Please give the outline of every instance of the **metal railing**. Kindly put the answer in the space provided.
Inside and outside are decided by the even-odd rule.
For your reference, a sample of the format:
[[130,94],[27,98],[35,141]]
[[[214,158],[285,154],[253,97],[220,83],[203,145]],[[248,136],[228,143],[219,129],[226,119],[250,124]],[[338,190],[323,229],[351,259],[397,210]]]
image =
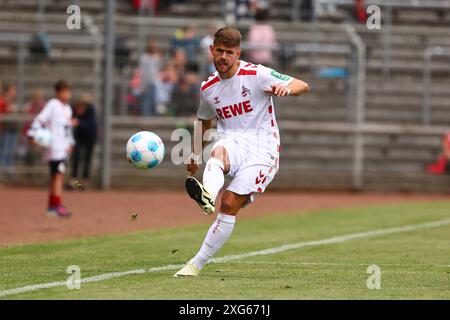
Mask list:
[[[27,46],[32,40],[33,35],[26,33],[6,33],[0,32],[0,42],[13,42],[17,43],[18,50],[17,57],[17,71],[18,95],[18,101],[19,105],[23,105],[24,97],[23,98],[24,87],[23,80],[25,60],[28,55],[26,44]],[[49,41],[54,44],[58,44],[93,45],[93,51],[98,50],[98,43],[94,37],[83,35],[61,35],[49,34]],[[100,66],[100,60],[98,55],[93,54],[93,60],[94,70],[98,70]]]
[[[437,149],[443,133],[449,129],[445,126],[396,125],[369,123],[358,124],[354,123],[319,122],[303,121],[280,120],[278,124],[281,130],[281,134],[285,141],[290,137],[315,134],[328,137],[344,137],[349,144],[352,137],[361,136],[368,140],[386,136],[390,139],[394,137],[401,137],[405,140],[412,141],[417,138],[422,139],[432,139],[437,142],[431,147]],[[114,145],[122,150],[128,136],[128,132],[132,132],[141,128],[151,128],[157,132],[174,129],[178,127],[183,122],[189,130],[192,125],[192,119],[186,118],[172,118],[162,117],[148,118],[128,116],[112,116],[110,120],[112,128],[116,133],[113,138]],[[4,182],[4,174],[17,173],[21,175],[31,175],[35,177],[34,182],[39,181],[38,177],[42,178],[47,171],[41,172],[36,169],[44,169],[40,161],[36,161],[33,166],[20,165],[11,169],[0,167],[0,180]],[[111,158],[116,169],[111,172],[111,177],[117,177],[116,172],[120,172],[122,178],[127,171],[132,176],[137,173],[127,163],[123,153],[118,154],[116,150]],[[0,124],[16,127],[18,130],[33,118],[29,115],[8,114],[0,116]],[[283,160],[282,167],[286,168],[287,172],[280,171],[281,175],[285,175],[294,170],[298,161],[305,161],[300,153],[297,157],[290,156]],[[354,188],[354,167],[350,164],[348,168],[339,170],[322,168],[324,176],[328,172],[333,172],[351,178]],[[332,141],[327,144],[318,143],[318,147],[326,153],[333,152],[339,153],[341,147],[344,152],[348,145],[335,145]],[[390,172],[399,175],[418,174],[425,174],[425,171],[403,171],[391,167],[380,173]],[[176,166],[170,162],[171,147],[168,149],[163,172],[167,174],[167,170],[175,170]],[[98,165],[104,165],[96,161],[97,164],[94,169],[93,181],[99,181],[100,173]],[[391,147],[388,141],[386,147],[399,152],[403,150],[404,146],[398,144]],[[289,148],[298,148],[292,144],[284,146],[282,157],[289,152]],[[367,164],[360,173],[364,176],[372,172]],[[423,160],[414,158],[410,160],[413,164],[422,164]],[[361,159],[365,161],[373,162],[373,152],[366,158]],[[420,143],[412,144],[418,152],[423,148]],[[379,148],[379,145],[372,142],[368,147],[370,149]],[[348,150],[345,158],[352,159],[353,152]],[[298,170],[300,174],[309,170],[304,167]],[[171,141],[165,140],[166,145],[171,145]],[[99,160],[100,153],[96,153],[96,160]],[[364,189],[367,184],[363,184],[359,187]],[[183,169],[179,167],[181,174]],[[319,172],[316,165],[315,170]],[[388,159],[388,155],[383,156]]]
[[437,46],[429,47],[424,50],[423,87],[423,100],[422,113],[423,125],[431,125],[431,111],[432,85],[432,60],[434,56],[450,56],[450,46],[449,48]]
[[[356,62],[357,71],[352,80],[353,85],[355,89],[355,123],[357,128],[363,125],[365,121],[365,96],[366,74],[366,47],[360,36],[356,32],[354,28],[350,25],[346,25],[346,29],[356,49],[357,55],[357,64]],[[362,134],[358,130],[355,134],[353,176],[354,189],[361,189],[363,186],[363,178],[364,148],[364,139]]]

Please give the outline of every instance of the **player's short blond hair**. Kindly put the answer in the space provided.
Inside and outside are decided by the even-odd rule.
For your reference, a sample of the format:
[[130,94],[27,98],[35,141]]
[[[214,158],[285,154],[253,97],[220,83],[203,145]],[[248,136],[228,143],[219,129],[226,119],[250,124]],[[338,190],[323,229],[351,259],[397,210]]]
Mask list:
[[225,27],[218,29],[214,36],[214,45],[222,44],[227,47],[240,47],[241,37],[242,39],[241,33],[236,29],[232,27]]

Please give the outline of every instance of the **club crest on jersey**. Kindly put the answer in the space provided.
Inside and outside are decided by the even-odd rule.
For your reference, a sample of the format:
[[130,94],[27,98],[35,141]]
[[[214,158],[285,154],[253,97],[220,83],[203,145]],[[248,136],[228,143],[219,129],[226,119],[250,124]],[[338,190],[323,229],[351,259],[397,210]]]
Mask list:
[[246,95],[251,95],[251,93],[250,89],[246,88],[243,84],[242,86],[242,90],[241,95],[244,97],[248,96]]
[[216,104],[220,103],[220,101],[219,97],[215,97],[214,99],[214,103]]

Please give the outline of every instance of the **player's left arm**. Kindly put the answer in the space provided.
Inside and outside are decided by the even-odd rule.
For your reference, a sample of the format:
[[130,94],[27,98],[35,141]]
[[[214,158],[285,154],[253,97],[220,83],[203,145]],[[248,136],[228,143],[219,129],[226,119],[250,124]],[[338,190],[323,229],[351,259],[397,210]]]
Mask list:
[[269,93],[275,96],[279,96],[279,97],[291,95],[294,96],[300,96],[309,91],[309,85],[305,82],[301,80],[294,78],[293,78],[288,85],[279,84],[271,86],[271,87],[265,90],[265,92]]
[[258,65],[258,79],[260,87],[268,94],[281,97],[291,95],[295,96],[299,96],[309,91],[309,85],[303,81],[288,75],[282,74],[272,69],[266,67],[262,65]]

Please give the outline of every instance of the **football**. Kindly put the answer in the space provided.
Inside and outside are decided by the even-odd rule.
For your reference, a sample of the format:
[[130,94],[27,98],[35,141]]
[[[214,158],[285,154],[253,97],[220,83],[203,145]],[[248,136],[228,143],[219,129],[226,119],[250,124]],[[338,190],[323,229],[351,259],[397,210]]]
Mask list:
[[158,135],[152,132],[145,131],[141,131],[131,136],[128,141],[126,147],[126,153],[128,161],[135,167],[139,169],[150,169],[155,167],[162,162],[164,157],[165,149],[164,143]]
[[49,129],[43,127],[36,130],[33,135],[33,138],[37,145],[38,145],[43,148],[49,148],[51,144],[52,139],[52,135]]

